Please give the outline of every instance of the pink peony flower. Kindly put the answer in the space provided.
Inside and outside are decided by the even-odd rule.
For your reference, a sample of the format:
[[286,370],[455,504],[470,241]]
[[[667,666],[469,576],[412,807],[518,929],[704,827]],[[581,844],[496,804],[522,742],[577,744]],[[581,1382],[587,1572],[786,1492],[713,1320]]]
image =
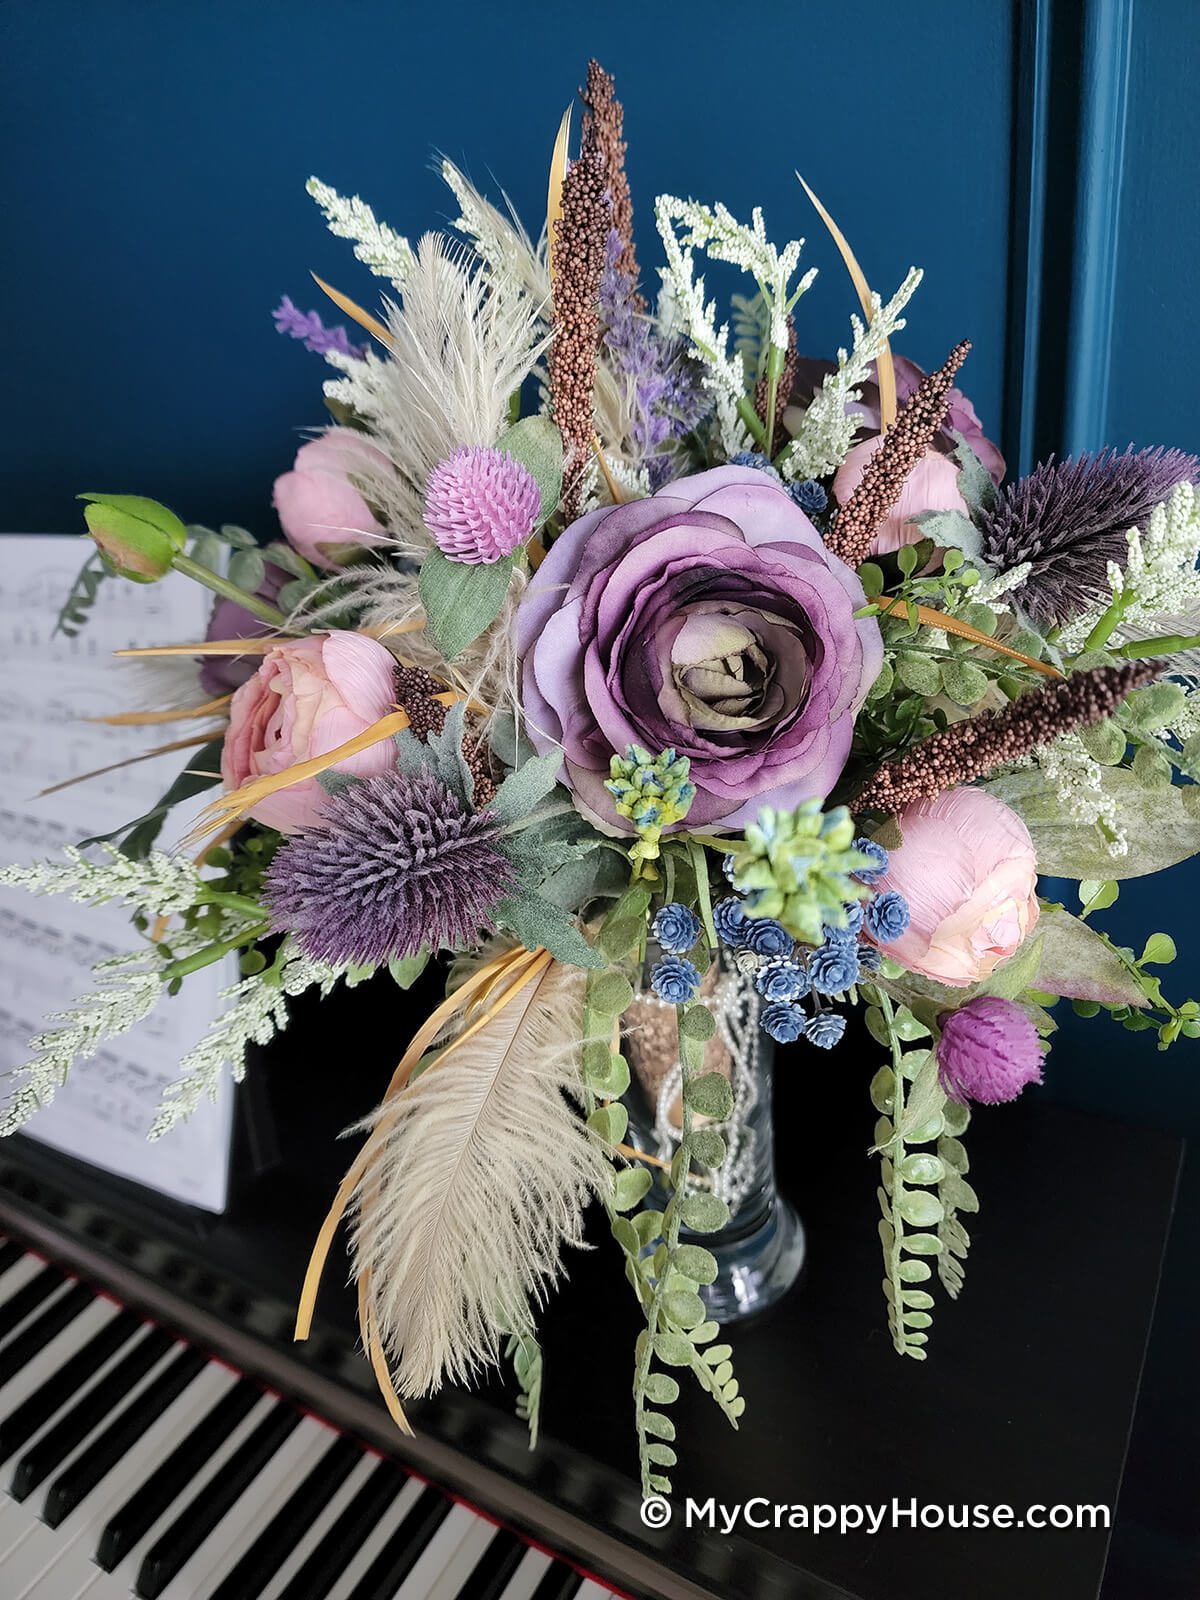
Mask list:
[[[871,554],[885,554],[919,541],[922,536],[920,524],[908,520],[919,514],[932,511],[958,511],[967,516],[968,507],[958,488],[958,466],[952,459],[931,448],[908,476],[897,502],[881,523],[871,546]],[[881,436],[877,435],[852,446],[834,478],[833,495],[839,505],[844,505],[859,485],[871,457],[881,444]]]
[[1036,854],[1026,825],[1008,806],[979,788],[962,787],[910,805],[898,816],[903,844],[889,853],[889,863],[878,889],[897,889],[910,903],[909,929],[887,948],[887,954],[910,970],[949,986],[967,986],[985,978],[1016,951],[1038,920]]
[[386,540],[386,534],[353,481],[391,470],[385,455],[352,429],[336,427],[299,448],[292,470],[276,478],[272,500],[287,540],[298,553],[317,567],[332,572],[341,564],[332,554],[341,546],[373,546]]
[[976,996],[956,1011],[945,1013],[940,1019],[941,1036],[937,1048],[938,1073],[944,1091],[955,1100],[995,1105],[1015,1099],[1027,1084],[1041,1082],[1043,1056],[1037,1031],[1025,1012],[1012,1001],[990,996]]
[[[386,715],[395,704],[395,662],[385,647],[367,636],[351,632],[337,632],[281,642],[267,653],[254,676],[234,693],[222,755],[222,777],[227,790],[234,790],[252,778],[278,773],[294,764],[335,749]],[[319,819],[329,797],[316,779],[305,780],[266,798],[248,815],[287,834],[299,831]],[[336,769],[364,778],[393,770],[396,752],[389,738],[339,763]]]

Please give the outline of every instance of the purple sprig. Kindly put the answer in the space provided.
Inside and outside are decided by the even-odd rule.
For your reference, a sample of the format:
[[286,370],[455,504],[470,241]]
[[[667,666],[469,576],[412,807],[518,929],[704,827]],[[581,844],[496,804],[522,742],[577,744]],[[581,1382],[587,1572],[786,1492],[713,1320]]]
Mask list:
[[326,327],[316,311],[302,312],[288,296],[284,295],[279,305],[272,313],[277,332],[302,342],[308,351],[324,356],[332,353],[356,359],[365,359],[368,346],[352,344],[345,328],[340,325]]
[[619,266],[623,243],[615,230],[609,233],[605,263],[600,282],[600,308],[603,345],[629,384],[633,413],[632,436],[648,470],[652,490],[670,479],[672,464],[672,445],[698,425],[708,408],[699,366],[681,339],[665,339],[655,332],[652,321],[637,310],[634,281]]

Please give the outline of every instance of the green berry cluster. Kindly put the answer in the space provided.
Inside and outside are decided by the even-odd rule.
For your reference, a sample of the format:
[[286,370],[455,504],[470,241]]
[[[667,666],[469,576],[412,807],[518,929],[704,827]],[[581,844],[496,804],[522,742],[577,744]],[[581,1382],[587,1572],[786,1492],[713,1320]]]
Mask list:
[[747,825],[744,840],[732,846],[732,873],[735,887],[745,894],[745,908],[751,915],[775,918],[797,939],[810,944],[821,944],[825,929],[847,926],[846,904],[870,896],[870,889],[851,875],[877,864],[854,847],[855,826],[846,806],[823,814],[820,801],[814,798],[789,812],[763,808],[756,824]]
[[695,786],[689,780],[690,761],[669,748],[656,757],[642,747],[630,744],[623,757],[613,754],[610,765],[610,778],[604,785],[613,798],[618,815],[631,821],[638,837],[629,854],[637,872],[643,863],[658,858],[660,841],[664,829],[685,819],[695,794]]

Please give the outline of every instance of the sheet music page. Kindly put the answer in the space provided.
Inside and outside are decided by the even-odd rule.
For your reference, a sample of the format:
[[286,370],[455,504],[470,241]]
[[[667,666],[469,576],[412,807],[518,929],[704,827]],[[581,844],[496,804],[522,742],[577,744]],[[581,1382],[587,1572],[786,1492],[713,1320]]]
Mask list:
[[[0,698],[0,863],[53,858],[63,846],[128,823],[155,805],[195,752],[182,750],[142,761],[38,800],[42,788],[208,727],[187,721],[140,728],[107,728],[84,720],[114,712],[199,703],[206,697],[176,661],[167,670],[116,662],[111,654],[116,648],[203,639],[211,599],[203,588],[178,574],[146,587],[115,578],[103,583],[89,621],[74,640],[53,632],[58,611],[90,548],[85,538],[5,535],[0,573],[0,665],[6,690]],[[146,1136],[163,1093],[184,1053],[201,1038],[221,1008],[220,992],[237,978],[235,957],[189,975],[176,997],[168,997],[137,1027],[73,1067],[65,1087],[22,1130],[46,1144],[205,1210],[222,1211],[226,1201],[233,1090],[227,1082],[215,1104],[203,1101],[192,1117],[152,1145]],[[29,1059],[28,1043],[47,1017],[89,991],[93,962],[135,949],[138,938],[125,911],[0,887],[0,1074],[10,1073]],[[207,797],[203,794],[169,817],[159,843],[170,849]]]

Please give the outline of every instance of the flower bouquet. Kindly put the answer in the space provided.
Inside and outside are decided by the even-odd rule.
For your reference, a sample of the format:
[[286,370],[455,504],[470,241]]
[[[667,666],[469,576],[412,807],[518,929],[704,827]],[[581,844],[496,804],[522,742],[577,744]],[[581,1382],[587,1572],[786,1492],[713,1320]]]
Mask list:
[[[1152,968],[1174,955],[1170,937],[1154,932],[1138,955],[1094,926],[1123,879],[1164,869],[1200,850],[1198,461],[1172,449],[1047,462],[1015,484],[956,382],[967,343],[927,374],[891,351],[920,272],[882,299],[816,197],[862,308],[834,361],[800,359],[801,240],[773,245],[761,215],[660,196],[658,293],[637,267],[619,102],[607,74],[590,64],[578,156],[565,117],[552,156],[547,220],[537,243],[445,162],[461,235],[409,241],[314,178],[308,191],[386,292],[375,313],[321,285],[365,341],[284,299],[277,326],[325,358],[332,426],[304,445],[273,493],[284,537],[262,546],[238,527],[205,530],[133,495],[83,495],[93,550],[61,618],[77,631],[101,580],[187,573],[217,595],[209,637],[172,650],[194,679],[175,706],[128,719],[202,724],[186,771],[158,809],[119,838],[1,874],[4,883],[131,907],[136,948],[98,966],[94,990],[38,1037],[3,1117],[8,1133],[51,1098],[73,1063],[143,1017],[203,965],[238,951],[242,974],[207,1037],[185,1058],[154,1130],[163,1134],[286,1024],[290,999],[385,971],[404,990],[433,958],[449,956],[447,995],[406,1048],[317,1242],[298,1317],[302,1338],[335,1227],[349,1217],[363,1342],[398,1425],[404,1401],[512,1358],[533,1428],[540,1377],[535,1315],[593,1199],[604,1209],[645,1324],[634,1351],[633,1409],[644,1493],[669,1491],[679,1378],[696,1380],[735,1427],[745,1404],[705,1296],[727,1210],[710,1180],[725,1158],[730,1081],[703,1063],[715,1021],[700,992],[717,953],[756,990],[764,1034],[812,1053],[793,1070],[821,1071],[856,1005],[883,1054],[862,1085],[874,1107],[887,1316],[898,1353],[925,1359],[937,1281],[954,1298],[964,1279],[968,1107],[1006,1101],[1040,1078],[1057,1000],[1171,1041],[1200,1034],[1200,1005],[1167,999]],[[622,1024],[643,978],[675,1025],[682,1088],[679,1148],[666,1173],[629,1140]],[[207,785],[218,791],[193,831],[196,854],[154,848],[165,809]],[[726,315],[706,295],[703,262],[731,263],[748,281]],[[1037,874],[1077,881],[1078,910],[1038,899]]]

